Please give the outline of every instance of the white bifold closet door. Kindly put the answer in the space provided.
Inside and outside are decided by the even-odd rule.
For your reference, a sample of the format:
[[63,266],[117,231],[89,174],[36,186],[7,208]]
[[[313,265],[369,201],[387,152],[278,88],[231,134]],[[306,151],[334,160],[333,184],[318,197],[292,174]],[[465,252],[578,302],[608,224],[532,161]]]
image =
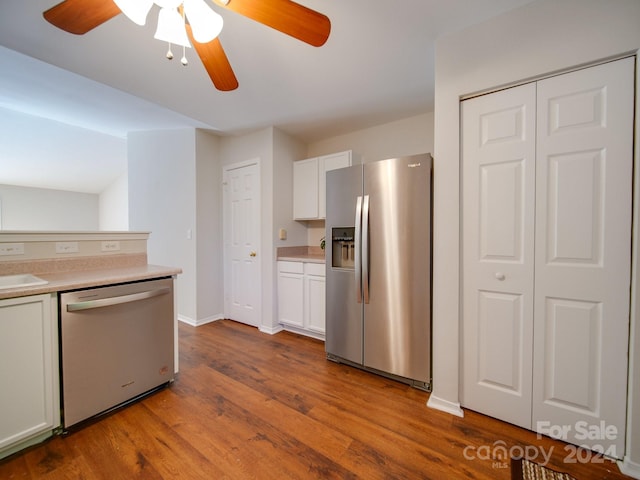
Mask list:
[[462,406],[617,457],[624,454],[628,350],[632,204],[634,59],[627,58],[467,100],[462,103],[463,317]]

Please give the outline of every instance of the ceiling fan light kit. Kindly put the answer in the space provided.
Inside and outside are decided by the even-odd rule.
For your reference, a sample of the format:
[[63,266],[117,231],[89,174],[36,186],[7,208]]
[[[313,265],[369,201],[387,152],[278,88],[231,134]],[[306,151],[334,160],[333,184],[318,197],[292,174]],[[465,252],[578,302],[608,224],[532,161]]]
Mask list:
[[200,43],[208,43],[218,36],[222,30],[223,26],[223,17],[207,6],[204,0],[184,0],[184,12],[192,29],[194,40]]
[[153,4],[153,0],[114,0],[114,2],[123,13],[131,20],[139,26],[144,26],[149,12]]
[[171,44],[179,45],[190,48],[192,47],[187,36],[183,17],[177,10],[168,8],[161,8],[158,17],[157,29],[153,38],[160,40],[165,41]]
[[[188,65],[184,52],[192,43],[216,89],[223,91],[235,90],[239,84],[218,37],[223,27],[223,18],[202,0],[65,0],[42,13],[44,18],[53,25],[67,32],[82,35],[99,26],[122,12],[137,25],[145,25],[148,14],[154,3],[160,7],[157,29],[154,38],[170,42],[167,58],[173,58],[170,46],[174,44],[183,46],[182,65]],[[331,28],[329,17],[290,0],[212,0],[220,7],[237,13],[313,46],[322,46],[328,39]]]

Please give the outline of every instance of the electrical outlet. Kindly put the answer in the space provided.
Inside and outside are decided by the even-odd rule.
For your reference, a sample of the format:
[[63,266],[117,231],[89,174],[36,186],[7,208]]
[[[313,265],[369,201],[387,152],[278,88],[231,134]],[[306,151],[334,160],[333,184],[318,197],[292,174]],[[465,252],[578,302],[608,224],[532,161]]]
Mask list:
[[24,243],[0,243],[0,255],[4,256],[15,255],[24,255]]
[[120,242],[118,241],[113,240],[111,241],[103,241],[101,245],[101,251],[105,252],[114,251],[119,251],[120,249]]
[[79,251],[78,242],[56,242],[55,250],[57,254],[62,254],[75,253]]

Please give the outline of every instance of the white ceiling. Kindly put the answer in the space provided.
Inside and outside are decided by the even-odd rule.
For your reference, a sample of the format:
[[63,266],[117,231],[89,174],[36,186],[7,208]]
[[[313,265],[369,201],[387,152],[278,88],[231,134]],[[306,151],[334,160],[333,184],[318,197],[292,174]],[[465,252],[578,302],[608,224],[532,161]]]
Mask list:
[[191,126],[209,129],[223,135],[239,134],[272,125],[307,142],[342,134],[433,110],[434,72],[434,43],[435,39],[532,1],[519,0],[297,0],[302,4],[329,16],[333,26],[327,43],[317,49],[211,3],[212,7],[223,15],[225,24],[220,39],[240,84],[238,89],[228,93],[216,90],[194,51],[188,49],[189,67],[182,67],[177,59],[166,61],[166,44],[153,39],[158,9],[153,9],[144,28],[120,15],[81,37],[57,29],[43,19],[42,12],[59,2],[55,0],[2,0],[0,7],[0,47],[0,80],[0,119],[10,111],[42,117],[124,139],[127,132]]

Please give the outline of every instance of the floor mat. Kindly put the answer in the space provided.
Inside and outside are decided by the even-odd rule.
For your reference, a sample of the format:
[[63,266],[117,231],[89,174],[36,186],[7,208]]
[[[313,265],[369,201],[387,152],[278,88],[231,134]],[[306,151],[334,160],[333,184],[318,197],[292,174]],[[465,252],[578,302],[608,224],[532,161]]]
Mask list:
[[511,459],[511,480],[577,480],[569,474],[556,471],[525,459]]

